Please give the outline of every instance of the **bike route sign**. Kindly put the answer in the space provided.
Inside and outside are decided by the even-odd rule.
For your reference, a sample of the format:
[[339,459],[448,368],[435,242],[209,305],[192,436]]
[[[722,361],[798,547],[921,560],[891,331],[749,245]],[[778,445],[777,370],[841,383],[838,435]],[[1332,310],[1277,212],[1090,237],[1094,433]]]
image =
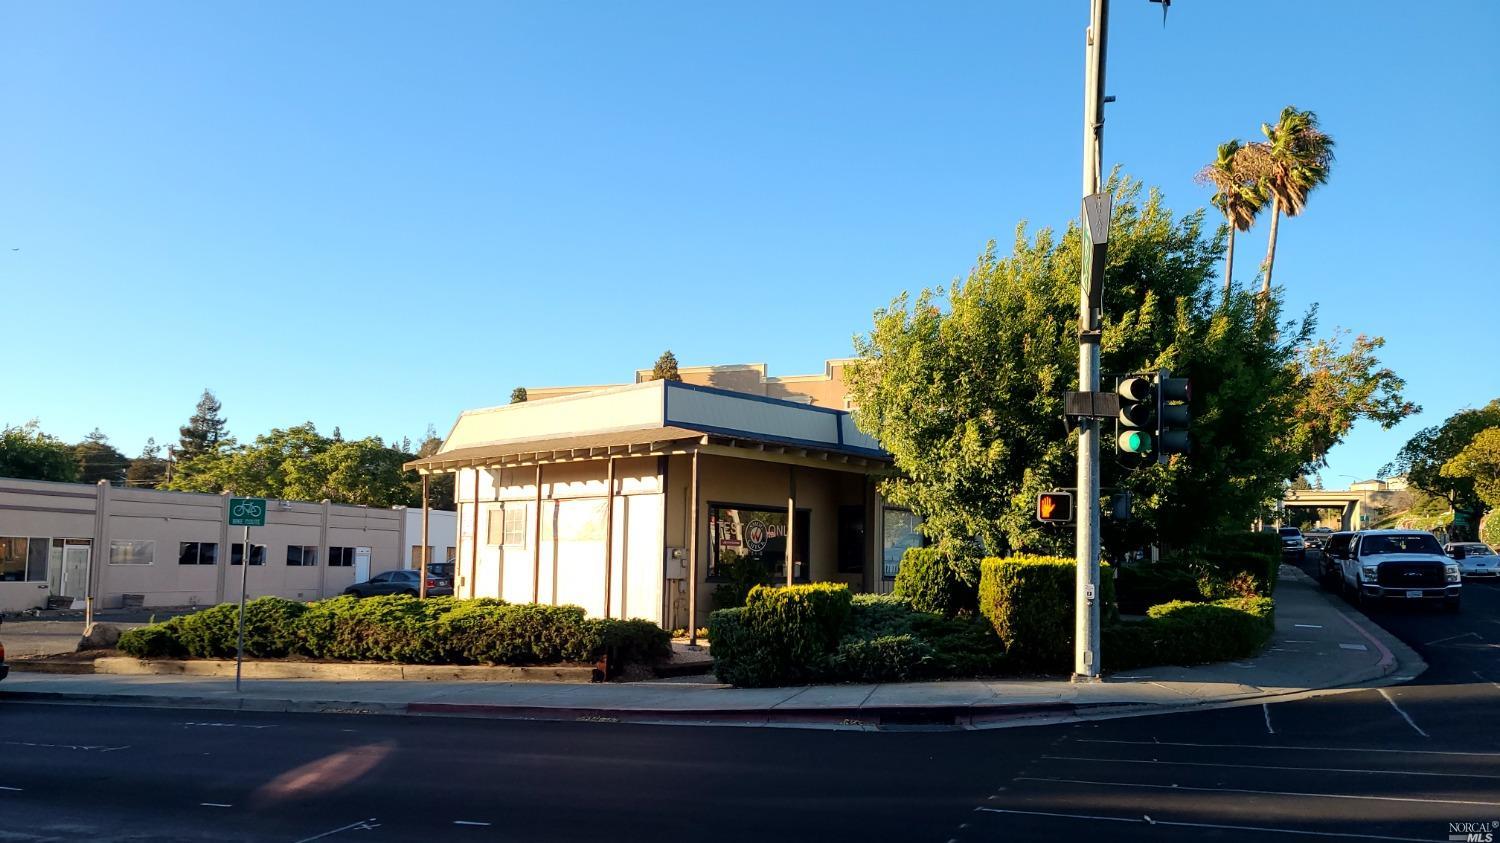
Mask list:
[[229,526],[265,526],[266,500],[259,498],[231,498],[229,504]]

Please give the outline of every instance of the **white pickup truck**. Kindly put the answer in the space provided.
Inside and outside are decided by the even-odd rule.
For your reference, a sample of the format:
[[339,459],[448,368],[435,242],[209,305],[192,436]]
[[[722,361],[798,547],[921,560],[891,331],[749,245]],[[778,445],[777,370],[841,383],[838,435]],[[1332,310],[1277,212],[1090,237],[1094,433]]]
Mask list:
[[1458,564],[1448,556],[1433,534],[1417,531],[1373,530],[1355,533],[1348,551],[1339,561],[1345,593],[1356,603],[1407,602],[1440,602],[1446,610],[1457,612],[1461,604],[1461,572]]

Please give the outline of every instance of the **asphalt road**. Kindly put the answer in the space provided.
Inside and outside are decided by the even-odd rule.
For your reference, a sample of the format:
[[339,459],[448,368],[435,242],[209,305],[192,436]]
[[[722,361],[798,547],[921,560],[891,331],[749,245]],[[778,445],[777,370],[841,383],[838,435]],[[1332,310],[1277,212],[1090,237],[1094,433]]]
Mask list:
[[0,705],[0,840],[530,841],[534,840],[813,841],[1191,840],[1344,839],[1448,840],[1450,822],[1500,821],[1500,628],[1500,587],[1486,584],[1467,588],[1463,613],[1388,611],[1372,616],[1423,654],[1432,668],[1412,685],[1207,712],[981,732],[867,733],[738,728],[668,727],[326,715],[270,715],[21,704]]

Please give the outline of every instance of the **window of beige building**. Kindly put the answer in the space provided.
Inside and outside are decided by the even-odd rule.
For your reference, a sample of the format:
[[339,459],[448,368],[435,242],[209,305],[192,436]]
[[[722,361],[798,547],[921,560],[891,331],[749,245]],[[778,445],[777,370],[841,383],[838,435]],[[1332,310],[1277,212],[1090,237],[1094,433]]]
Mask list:
[[109,565],[149,565],[154,563],[155,540],[113,540],[110,544]]
[[298,546],[292,545],[287,548],[286,564],[290,567],[313,567],[318,565],[318,546]]
[[352,567],[354,563],[355,548],[351,547],[342,547],[330,546],[329,549],[328,567]]
[[215,565],[217,561],[217,550],[218,546],[216,542],[180,542],[179,565]]
[[526,546],[526,517],[529,505],[523,502],[512,502],[504,505],[502,509],[493,509],[489,512],[487,526],[487,543],[491,545],[518,546]]
[[50,538],[24,537],[0,537],[0,581],[47,581],[47,563],[50,544]]

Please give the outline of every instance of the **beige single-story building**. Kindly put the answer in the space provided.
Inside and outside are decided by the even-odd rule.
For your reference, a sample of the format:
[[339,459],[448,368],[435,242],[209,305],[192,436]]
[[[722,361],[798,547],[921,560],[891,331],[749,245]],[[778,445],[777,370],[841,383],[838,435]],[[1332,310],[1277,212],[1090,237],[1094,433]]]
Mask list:
[[437,453],[406,465],[424,475],[455,473],[458,509],[457,595],[582,606],[591,616],[648,619],[668,629],[703,626],[713,606],[712,592],[740,564],[758,564],[778,581],[836,581],[860,591],[888,591],[902,551],[920,541],[911,514],[885,508],[876,487],[892,459],[841,410],[680,382],[653,381],[464,412]]
[[[97,607],[202,605],[239,600],[244,528],[228,526],[228,496],[0,478],[0,612],[43,607],[51,596],[82,601],[92,593]],[[419,564],[421,509],[381,509],[337,504],[269,500],[265,527],[251,528],[248,597],[272,595],[308,601],[340,593],[346,586],[383,571]],[[454,513],[432,512],[429,539],[434,560],[446,558],[455,544]]]

